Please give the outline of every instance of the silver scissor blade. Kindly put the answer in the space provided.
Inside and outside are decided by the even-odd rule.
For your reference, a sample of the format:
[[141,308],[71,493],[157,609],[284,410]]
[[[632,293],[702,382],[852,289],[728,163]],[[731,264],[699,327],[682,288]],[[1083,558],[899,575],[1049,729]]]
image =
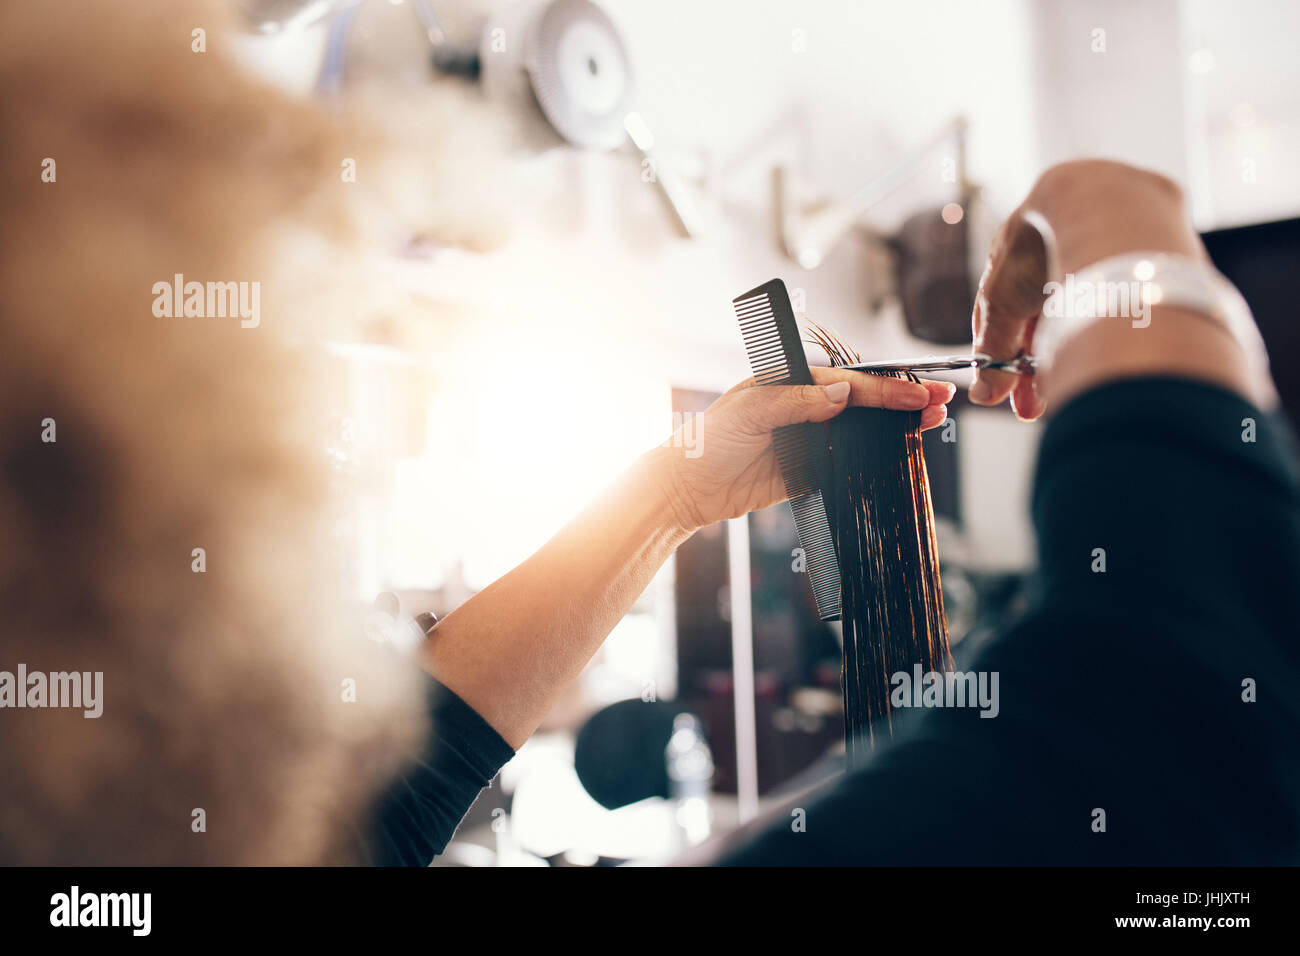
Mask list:
[[1035,374],[1036,363],[1033,357],[1021,354],[1010,360],[996,360],[983,353],[975,353],[970,355],[921,357],[913,360],[870,362],[842,366],[850,370],[869,371],[888,371],[901,372],[957,370],[967,368],[989,369],[1022,374]]
[[980,366],[985,356],[967,355],[963,356],[932,356],[902,361],[888,361],[859,363],[843,367],[851,370],[872,371],[927,371],[954,370]]

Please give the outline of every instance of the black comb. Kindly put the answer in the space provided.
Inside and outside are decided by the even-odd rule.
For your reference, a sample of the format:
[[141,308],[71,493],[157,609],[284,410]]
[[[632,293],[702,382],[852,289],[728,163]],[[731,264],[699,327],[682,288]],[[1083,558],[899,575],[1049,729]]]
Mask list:
[[[841,606],[839,566],[822,491],[830,465],[824,424],[804,423],[776,428],[772,434],[773,445],[792,510],[819,616],[827,621],[840,619]],[[783,280],[774,279],[732,300],[757,385],[809,385],[813,383],[795,316]]]

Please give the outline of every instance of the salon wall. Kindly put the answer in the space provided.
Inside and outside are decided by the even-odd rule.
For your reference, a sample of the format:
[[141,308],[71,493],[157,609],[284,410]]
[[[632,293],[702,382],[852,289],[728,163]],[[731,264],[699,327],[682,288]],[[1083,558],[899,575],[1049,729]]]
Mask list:
[[1161,170],[1187,187],[1198,227],[1207,229],[1300,215],[1300,182],[1293,174],[1300,151],[1300,59],[1294,55],[1294,38],[1300,34],[1300,5],[1274,0],[1239,0],[1230,4],[1205,0],[1095,0],[1086,4],[1047,0],[1027,5],[1032,24],[1036,118],[1042,162],[1049,163],[1082,156],[1114,158]]
[[[1285,46],[1300,26],[1300,6],[1256,0],[1235,3],[1024,0],[847,3],[840,0],[724,2],[604,0],[627,39],[641,90],[637,105],[657,137],[662,161],[694,184],[704,227],[699,239],[679,239],[637,157],[627,151],[595,155],[532,147],[518,153],[517,230],[508,245],[486,256],[453,252],[399,269],[424,291],[441,348],[428,357],[440,376],[429,438],[440,463],[410,463],[401,479],[446,537],[436,542],[409,531],[428,522],[394,521],[402,565],[420,572],[463,558],[470,586],[483,583],[524,557],[665,427],[670,384],[720,390],[748,373],[728,303],[734,294],[777,274],[803,293],[809,314],[835,327],[869,356],[920,354],[934,349],[907,338],[895,308],[869,311],[872,291],[864,239],[851,235],[815,270],[801,269],[779,249],[770,178],[776,164],[794,172],[813,196],[846,196],[960,113],[969,119],[970,171],[1000,215],[1014,206],[1046,164],[1080,156],[1108,156],[1160,169],[1188,185],[1202,225],[1275,218],[1300,211],[1300,181],[1294,178],[1300,68]],[[1039,428],[1014,422],[1004,411],[965,410],[958,438],[969,563],[998,570],[1025,567],[1032,558],[1026,492]],[[424,82],[422,41],[406,7],[373,2],[360,15],[353,77],[405,85]],[[940,165],[951,153],[939,148],[896,195],[863,218],[863,228],[887,230],[912,208],[951,196]],[[305,91],[323,46],[314,38],[251,41],[250,62],[274,63],[278,82]],[[504,423],[523,435],[530,479],[526,491],[506,473],[510,458],[483,437]],[[444,1],[436,6],[457,39],[473,39],[472,22],[495,5]],[[452,491],[431,500],[418,492],[435,480]],[[501,381],[527,383],[526,399],[498,388]],[[475,359],[492,355],[496,375],[485,377]],[[463,507],[488,496],[492,507]]]
[[[604,311],[643,366],[680,385],[720,389],[749,374],[728,302],[737,293],[777,274],[803,293],[808,314],[835,327],[869,358],[926,353],[935,346],[908,338],[894,306],[873,314],[864,239],[851,235],[815,270],[802,269],[780,249],[771,194],[771,173],[778,164],[799,177],[812,198],[848,196],[961,114],[970,121],[969,175],[984,187],[997,215],[1011,208],[1031,183],[1039,164],[1031,91],[1029,21],[1020,2],[903,4],[788,3],[704,4],[681,0],[650,4],[614,1],[605,5],[626,33],[642,91],[637,104],[661,146],[661,161],[695,180],[705,228],[699,239],[679,239],[636,158],[627,154],[553,157],[555,198],[537,200],[544,227],[527,241],[573,263],[589,308]],[[1037,429],[1004,430],[1005,412],[974,412],[960,439],[963,469],[978,488],[997,480],[988,470],[1025,468],[1003,480],[1004,494],[968,503],[971,535],[967,550],[975,564],[1001,568],[1025,566],[1032,552],[1022,494]],[[865,229],[887,231],[918,206],[956,198],[942,171],[954,152],[946,145],[921,160],[911,181],[862,219]]]
[[[809,198],[848,196],[961,114],[969,119],[969,170],[1000,215],[1024,193],[1039,166],[1032,108],[1029,21],[1021,0],[970,3],[717,2],[612,0],[604,5],[626,36],[639,85],[638,108],[657,137],[659,161],[690,182],[704,228],[696,239],[680,239],[639,159],[629,151],[595,155],[536,145],[548,142],[534,117],[511,115],[526,146],[516,155],[516,231],[507,246],[485,256],[449,251],[429,263],[403,264],[395,270],[428,296],[441,347],[429,354],[442,385],[429,418],[438,459],[401,463],[397,481],[414,500],[394,506],[386,554],[417,577],[458,562],[470,588],[485,583],[525,557],[640,451],[664,435],[670,385],[720,390],[749,374],[728,301],[739,292],[778,274],[803,295],[808,314],[835,327],[869,358],[927,353],[933,346],[909,339],[893,306],[872,314],[864,239],[850,234],[815,271],[802,269],[783,254],[776,230],[770,177],[779,164],[805,184]],[[958,441],[971,490],[1000,481],[1001,494],[968,503],[971,560],[992,568],[1026,565],[1031,546],[1022,498],[1036,428],[1006,428],[1006,413],[975,411]],[[350,82],[381,81],[406,90],[420,76],[421,41],[403,7],[371,2],[357,16]],[[954,157],[948,145],[921,160],[911,181],[862,220],[864,229],[887,231],[917,206],[956,198],[943,166]],[[275,61],[277,82],[304,91],[323,44],[317,39],[258,39],[245,44],[250,63]],[[453,40],[473,38],[450,27],[491,4],[438,4]],[[501,427],[522,438],[507,450],[492,442]],[[509,472],[519,457],[528,459],[528,483]],[[500,382],[527,383],[526,396],[499,389]],[[491,355],[494,374],[486,378],[475,357]],[[431,525],[444,531],[436,541],[413,530]],[[416,491],[436,485],[446,490],[433,499]],[[409,520],[417,501],[425,520]]]

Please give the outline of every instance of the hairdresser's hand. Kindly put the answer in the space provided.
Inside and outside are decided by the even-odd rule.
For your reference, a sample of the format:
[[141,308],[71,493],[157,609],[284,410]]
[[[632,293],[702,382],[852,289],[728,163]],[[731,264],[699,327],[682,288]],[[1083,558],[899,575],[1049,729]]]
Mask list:
[[785,490],[771,442],[771,432],[776,427],[803,422],[824,422],[850,406],[860,406],[921,411],[921,428],[933,428],[947,418],[946,403],[956,390],[950,383],[929,381],[920,383],[831,368],[813,368],[814,385],[756,387],[752,378],[731,389],[696,419],[687,423],[655,453],[660,479],[678,524],[687,532],[786,500]]
[[[1045,297],[1044,286],[1106,257],[1141,249],[1204,256],[1203,246],[1188,222],[1178,186],[1161,175],[1114,162],[1090,160],[1066,163],[1051,168],[1041,176],[1024,202],[1000,228],[994,240],[976,299],[972,322],[975,349],[998,359],[1010,359],[1022,350],[1032,353],[1033,336]],[[1009,396],[1016,414],[1023,419],[1037,418],[1045,408],[1039,382],[1032,376],[993,371],[979,372],[969,394],[973,403],[993,406]]]

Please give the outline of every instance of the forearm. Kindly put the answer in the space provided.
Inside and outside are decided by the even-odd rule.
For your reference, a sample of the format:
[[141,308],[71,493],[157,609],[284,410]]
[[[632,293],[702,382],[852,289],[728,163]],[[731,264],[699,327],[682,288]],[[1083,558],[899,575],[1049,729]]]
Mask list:
[[772,445],[771,430],[802,422],[824,422],[850,405],[920,411],[922,428],[942,424],[953,386],[938,382],[917,383],[833,369],[818,369],[816,385],[756,387],[751,380],[728,391],[670,441],[644,455],[612,488],[531,558],[447,617],[432,634],[425,648],[426,668],[472,707],[515,748],[531,734],[675,548],[695,529],[784,501],[784,484]]
[[671,554],[689,535],[675,519],[664,482],[665,449],[657,449],[640,458],[609,491],[582,512],[532,557],[458,608],[438,625],[425,647],[425,663],[430,672],[462,698],[516,749],[526,740]]
[[1060,410],[1074,397],[1106,383],[1128,378],[1166,376],[1213,384],[1241,396],[1261,408],[1270,408],[1275,394],[1269,379],[1252,368],[1242,345],[1223,326],[1182,309],[1155,306],[1150,327],[1136,329],[1125,319],[1101,320],[1090,324],[1062,344],[1049,371],[1041,376],[1040,389],[1049,409]]

